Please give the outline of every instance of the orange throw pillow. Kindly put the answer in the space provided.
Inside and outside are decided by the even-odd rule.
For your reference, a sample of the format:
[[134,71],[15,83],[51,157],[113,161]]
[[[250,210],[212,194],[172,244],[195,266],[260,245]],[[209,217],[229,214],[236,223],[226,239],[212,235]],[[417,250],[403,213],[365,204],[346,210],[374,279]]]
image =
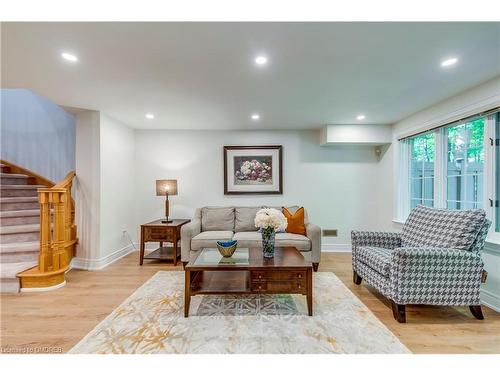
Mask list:
[[306,230],[304,220],[304,209],[305,208],[301,207],[292,215],[287,208],[283,207],[283,215],[287,218],[288,224],[286,230],[287,233],[291,233],[303,235],[306,235]]

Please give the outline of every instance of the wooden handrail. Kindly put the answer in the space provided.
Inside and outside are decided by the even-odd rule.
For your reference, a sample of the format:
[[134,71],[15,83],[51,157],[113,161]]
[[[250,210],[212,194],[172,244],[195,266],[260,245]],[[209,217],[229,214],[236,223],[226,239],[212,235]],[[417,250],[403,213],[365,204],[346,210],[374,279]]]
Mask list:
[[54,188],[64,188],[68,185],[72,183],[73,178],[76,176],[76,172],[74,171],[70,171],[65,177],[65,178],[55,185],[54,184]]
[[55,183],[48,179],[28,169],[19,166],[9,161],[0,158],[0,164],[4,164],[10,168],[10,173],[23,174],[28,176],[28,184],[38,185],[42,185],[46,186],[51,187],[55,185]]

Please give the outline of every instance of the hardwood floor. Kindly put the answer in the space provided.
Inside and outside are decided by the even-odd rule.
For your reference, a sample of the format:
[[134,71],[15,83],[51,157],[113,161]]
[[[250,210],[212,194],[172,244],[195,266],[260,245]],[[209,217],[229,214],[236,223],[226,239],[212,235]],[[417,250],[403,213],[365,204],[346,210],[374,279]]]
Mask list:
[[[37,350],[56,352],[66,352],[90,331],[128,296],[159,270],[182,270],[181,266],[174,267],[169,264],[146,260],[141,268],[138,264],[140,254],[136,252],[123,258],[101,271],[92,271],[70,270],[67,275],[67,286],[56,291],[41,293],[23,293],[15,295],[2,294],[1,299],[1,345],[2,352],[22,353]],[[407,311],[407,324],[399,324],[393,318],[389,302],[366,284],[356,285],[352,282],[351,253],[324,253],[319,271],[333,271],[354,294],[414,353],[500,353],[500,314],[483,306],[485,321],[479,321],[474,318],[467,307],[458,308],[427,306],[408,306]]]

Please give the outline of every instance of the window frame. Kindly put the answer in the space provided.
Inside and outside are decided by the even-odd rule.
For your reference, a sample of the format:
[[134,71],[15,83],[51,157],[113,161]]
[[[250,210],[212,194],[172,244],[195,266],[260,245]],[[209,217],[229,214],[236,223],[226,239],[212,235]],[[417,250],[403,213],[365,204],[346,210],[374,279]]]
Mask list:
[[434,208],[447,208],[447,152],[448,144],[447,129],[472,121],[480,117],[484,117],[484,138],[483,142],[484,154],[483,185],[483,191],[482,202],[488,218],[493,222],[487,239],[500,244],[500,232],[496,232],[496,221],[500,219],[496,217],[495,204],[490,205],[490,198],[495,202],[500,200],[500,196],[497,195],[496,178],[496,171],[500,166],[496,165],[495,152],[500,152],[500,148],[496,144],[495,140],[500,139],[500,130],[497,130],[497,121],[500,121],[499,111],[481,116],[472,116],[461,121],[446,125],[398,141],[399,157],[398,200],[396,211],[396,217],[394,221],[403,223],[410,213],[411,201],[411,175],[411,153],[410,140],[425,133],[434,133],[435,139],[434,172]]

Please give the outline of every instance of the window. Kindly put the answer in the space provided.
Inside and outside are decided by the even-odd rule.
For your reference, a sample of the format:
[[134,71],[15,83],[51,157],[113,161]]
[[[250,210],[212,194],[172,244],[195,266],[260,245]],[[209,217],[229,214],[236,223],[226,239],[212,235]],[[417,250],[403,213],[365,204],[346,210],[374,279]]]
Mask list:
[[409,143],[410,147],[410,172],[409,176],[410,180],[410,208],[412,209],[419,204],[434,207],[434,170],[435,148],[435,136],[433,132],[426,134],[411,138]]
[[419,204],[431,207],[455,209],[471,209],[480,208],[485,210],[489,219],[494,222],[488,237],[493,241],[500,242],[500,114],[499,110],[481,114],[450,125],[440,127],[414,136],[401,139],[398,147],[400,151],[398,188],[397,221],[404,221],[411,210]]
[[450,127],[446,129],[447,147],[446,182],[447,187],[446,202],[446,207],[456,209],[484,208],[484,199],[483,195],[484,187],[484,130],[485,118],[480,118],[473,121]]

